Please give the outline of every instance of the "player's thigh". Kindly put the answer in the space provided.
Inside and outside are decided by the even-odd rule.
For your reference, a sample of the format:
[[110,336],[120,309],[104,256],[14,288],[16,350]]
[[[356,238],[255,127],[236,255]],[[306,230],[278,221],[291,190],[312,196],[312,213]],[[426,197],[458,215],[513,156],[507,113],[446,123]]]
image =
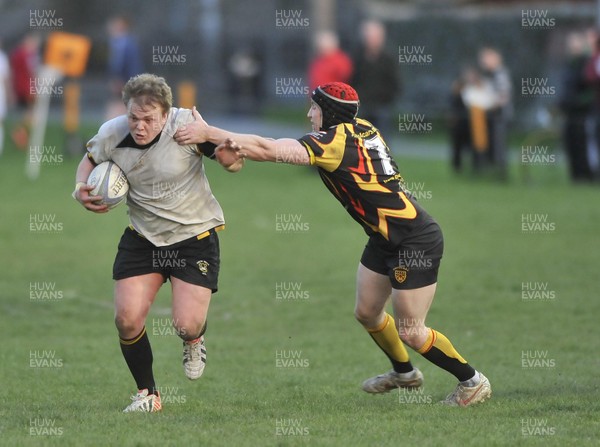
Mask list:
[[424,322],[434,297],[436,289],[437,283],[415,289],[403,290],[393,289],[391,297],[394,310],[397,317],[405,319],[404,324],[411,325],[424,324]]
[[143,326],[145,319],[157,293],[164,281],[164,277],[160,274],[156,273],[141,275],[116,280],[114,290],[115,319],[118,327],[125,332],[138,331],[133,336],[140,332]]
[[211,231],[209,236],[197,240],[193,239],[186,241],[177,247],[181,257],[185,262],[183,268],[171,270],[171,277],[173,296],[173,313],[174,323],[177,328],[195,332],[200,331],[205,322],[211,297],[218,289],[218,278],[220,267],[220,253],[218,237],[215,231]]
[[176,326],[202,326],[205,322],[212,294],[212,290],[205,287],[187,282],[175,277],[171,277],[173,301],[172,308],[174,322]]
[[371,326],[375,326],[381,323],[383,312],[391,291],[391,284],[388,276],[374,271],[359,263],[357,274],[355,313],[356,318],[364,324]]

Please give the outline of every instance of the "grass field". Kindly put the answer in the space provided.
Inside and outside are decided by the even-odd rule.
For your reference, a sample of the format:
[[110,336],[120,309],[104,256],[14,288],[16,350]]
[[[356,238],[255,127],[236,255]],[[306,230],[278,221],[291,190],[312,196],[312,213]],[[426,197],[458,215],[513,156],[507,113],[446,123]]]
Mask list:
[[[127,222],[125,205],[102,217],[86,212],[70,198],[77,160],[64,159],[56,165],[43,165],[41,177],[32,183],[23,176],[25,155],[8,149],[0,159],[1,337],[0,361],[3,397],[0,409],[0,445],[121,446],[149,445],[264,446],[390,446],[404,445],[435,446],[596,445],[600,428],[599,395],[598,270],[600,263],[600,188],[569,185],[560,166],[534,168],[529,186],[515,180],[505,185],[482,179],[454,178],[443,162],[396,158],[408,183],[422,182],[423,204],[442,226],[446,242],[437,295],[427,323],[445,333],[474,366],[484,372],[493,383],[493,399],[478,407],[463,409],[446,408],[436,403],[455,387],[455,379],[412,352],[412,360],[426,375],[422,394],[394,393],[373,397],[359,389],[363,379],[390,369],[386,359],[353,317],[354,273],[366,236],[329,194],[314,172],[302,167],[248,164],[242,173],[231,175],[209,161],[207,169],[213,190],[225,210],[228,228],[221,233],[222,263],[219,292],[212,300],[207,338],[208,366],[202,379],[192,384],[182,374],[180,341],[169,329],[170,294],[167,283],[161,292],[146,323],[153,347],[155,375],[164,395],[161,414],[121,414],[135,385],[121,356],[113,322],[111,266],[119,237]],[[294,232],[277,231],[276,221],[291,220],[301,223]],[[524,225],[532,231],[523,232],[523,216],[547,225]],[[49,144],[61,145],[60,138],[51,132]]]

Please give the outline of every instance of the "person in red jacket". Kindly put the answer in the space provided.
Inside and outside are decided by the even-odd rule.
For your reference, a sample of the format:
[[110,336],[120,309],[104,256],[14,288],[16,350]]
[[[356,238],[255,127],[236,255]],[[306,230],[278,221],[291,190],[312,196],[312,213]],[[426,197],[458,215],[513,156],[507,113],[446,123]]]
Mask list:
[[35,87],[32,89],[32,81],[35,81],[35,76],[39,60],[40,37],[37,34],[31,33],[24,36],[19,46],[11,52],[10,57],[14,95],[17,107],[21,108],[25,110],[23,119],[12,132],[12,137],[17,147],[22,148],[26,146],[28,139],[28,129],[30,125],[31,115],[32,110],[35,99]]
[[317,34],[315,40],[315,46],[317,54],[309,66],[309,87],[312,92],[318,85],[323,85],[330,82],[348,82],[352,76],[353,70],[353,64],[349,56],[339,48],[339,40],[336,34],[330,31],[324,31]]

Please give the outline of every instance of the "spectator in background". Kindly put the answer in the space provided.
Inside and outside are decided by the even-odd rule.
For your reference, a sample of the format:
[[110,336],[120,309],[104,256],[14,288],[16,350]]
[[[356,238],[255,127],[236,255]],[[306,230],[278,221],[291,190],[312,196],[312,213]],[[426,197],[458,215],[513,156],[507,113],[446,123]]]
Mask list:
[[354,71],[351,84],[355,87],[361,98],[361,113],[364,118],[372,123],[385,134],[390,133],[389,124],[395,99],[399,96],[401,88],[396,60],[384,51],[386,36],[385,26],[380,22],[371,20],[363,23],[361,28],[363,45],[360,52],[354,59]]
[[323,85],[330,82],[349,82],[353,71],[353,65],[351,60],[348,55],[339,48],[339,40],[336,34],[330,31],[324,31],[316,34],[314,43],[317,55],[310,64],[308,73],[310,91],[314,90],[319,85]]
[[491,83],[476,69],[472,67],[466,67],[453,87],[452,97],[453,115],[453,122],[451,127],[452,145],[452,165],[455,171],[459,172],[462,167],[462,154],[466,147],[472,154],[472,162],[474,171],[480,171],[485,162],[485,155],[489,154],[491,143],[490,129],[488,115],[497,102],[497,96]]
[[8,58],[2,49],[2,43],[0,40],[0,155],[2,154],[4,146],[4,119],[5,119],[9,101],[10,89],[10,67]]
[[472,148],[470,126],[469,111],[463,99],[462,94],[466,84],[464,70],[453,83],[451,88],[450,101],[450,113],[448,117],[448,125],[450,133],[451,147],[451,164],[452,168],[455,173],[461,173],[463,164],[462,161],[462,154],[467,151],[471,152]]
[[600,36],[587,33],[590,38],[595,37],[593,44],[593,53],[591,57],[588,61],[584,69],[586,82],[594,90],[594,97],[591,111],[590,123],[591,131],[587,133],[591,135],[588,141],[588,158],[592,172],[597,174],[598,164],[600,156],[599,152],[600,148]]
[[507,179],[508,174],[507,131],[507,126],[513,114],[512,101],[512,83],[510,77],[510,73],[504,65],[501,54],[495,48],[485,47],[480,50],[479,55],[479,64],[484,76],[490,83],[495,93],[496,101],[493,107],[488,111],[489,137],[489,159],[494,167],[496,167],[501,179]]
[[37,72],[39,64],[39,53],[41,40],[38,34],[34,33],[28,33],[23,38],[18,46],[10,53],[10,63],[12,74],[13,88],[16,104],[19,109],[23,110],[23,118],[16,126],[11,135],[17,148],[23,149],[26,147],[29,137],[29,130],[35,98],[35,87],[32,89],[32,82],[35,82],[35,76]]
[[594,178],[588,156],[588,149],[589,145],[586,128],[586,123],[591,112],[593,104],[593,88],[586,82],[585,71],[589,56],[587,49],[585,33],[573,32],[567,36],[567,60],[562,75],[562,86],[559,105],[565,117],[563,136],[569,167],[570,176],[573,181],[590,181]]
[[108,68],[110,80],[110,96],[107,113],[107,119],[115,117],[126,113],[125,107],[123,106],[121,98],[121,92],[126,82],[131,78],[144,72],[140,49],[137,41],[130,31],[130,22],[125,16],[115,16],[108,21],[107,28],[109,40]]
[[230,82],[231,112],[235,114],[247,114],[256,113],[260,108],[263,96],[261,91],[262,69],[262,63],[256,51],[248,47],[239,47],[229,59],[228,64]]

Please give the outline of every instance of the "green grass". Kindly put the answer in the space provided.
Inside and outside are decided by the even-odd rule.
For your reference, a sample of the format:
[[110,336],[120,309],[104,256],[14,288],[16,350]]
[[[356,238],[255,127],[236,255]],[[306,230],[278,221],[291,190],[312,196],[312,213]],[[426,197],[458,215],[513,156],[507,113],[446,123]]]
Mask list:
[[[485,179],[453,178],[445,163],[396,157],[408,182],[423,182],[432,199],[421,201],[443,227],[446,243],[437,296],[427,322],[452,340],[461,353],[492,380],[494,398],[477,408],[453,409],[435,404],[454,388],[455,379],[413,353],[412,360],[426,374],[422,403],[401,403],[398,392],[376,397],[362,393],[361,380],[389,369],[387,361],[353,317],[355,271],[366,237],[309,169],[248,163],[242,174],[228,174],[209,161],[207,169],[213,190],[225,210],[228,228],[221,233],[222,265],[219,293],[214,296],[209,316],[208,367],[202,379],[192,383],[182,375],[180,342],[174,335],[154,335],[169,316],[170,298],[168,283],[163,287],[148,319],[158,385],[172,390],[162,414],[121,414],[135,386],[120,353],[113,321],[111,267],[118,239],[127,222],[125,206],[101,216],[84,211],[70,197],[77,160],[66,160],[57,166],[44,166],[36,183],[23,177],[24,155],[8,148],[0,159],[2,213],[0,218],[1,372],[3,396],[0,412],[0,445],[121,446],[150,445],[264,446],[289,445],[342,446],[393,446],[411,443],[423,446],[596,445],[600,425],[598,398],[599,385],[597,276],[600,263],[599,188],[569,185],[561,167],[533,169],[531,183],[498,184]],[[548,234],[522,234],[521,214],[547,214],[556,230]],[[556,297],[552,300],[522,301],[522,282],[545,282]],[[287,234],[275,231],[276,215],[298,214],[309,231]],[[30,232],[30,215],[53,215],[63,228],[56,234]],[[63,298],[42,302],[29,299],[32,282],[53,282]],[[546,350],[554,368],[523,369],[521,363],[522,352]],[[275,299],[276,283],[296,282],[309,299],[287,301]],[[276,368],[276,351],[299,351],[308,368]],[[61,367],[31,368],[30,354],[46,350],[53,352]],[[31,436],[32,420],[52,422],[62,435]],[[304,436],[275,436],[277,420],[293,420]],[[547,435],[522,436],[522,421],[547,424]],[[54,129],[47,138],[60,146],[60,134]]]

